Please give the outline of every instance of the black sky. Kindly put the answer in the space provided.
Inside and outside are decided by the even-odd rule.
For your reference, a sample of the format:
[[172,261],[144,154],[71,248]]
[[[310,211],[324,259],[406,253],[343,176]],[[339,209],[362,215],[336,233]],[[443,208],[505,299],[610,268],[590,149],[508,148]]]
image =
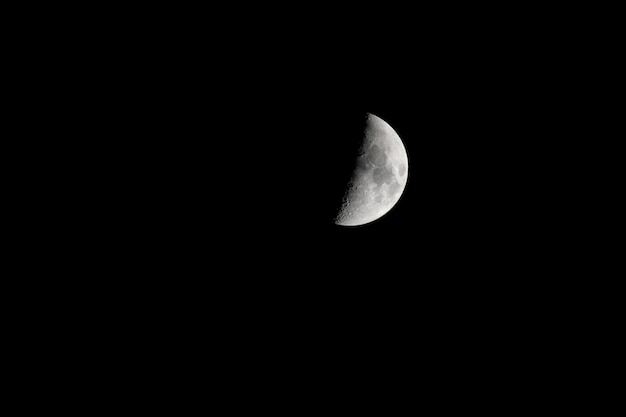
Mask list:
[[[589,308],[589,297],[583,296],[600,267],[589,251],[593,201],[578,191],[589,183],[587,150],[598,126],[581,106],[585,96],[574,68],[585,68],[578,55],[581,43],[552,23],[565,19],[539,8],[528,19],[522,12],[443,5],[437,11],[411,5],[410,10],[362,6],[344,13],[315,5],[296,11],[277,10],[272,19],[238,4],[235,13],[181,11],[179,16],[165,9],[154,19],[143,9],[129,19],[128,32],[117,27],[101,31],[103,49],[89,38],[85,51],[95,51],[90,62],[80,50],[81,95],[95,98],[98,106],[75,99],[88,118],[67,112],[68,121],[79,120],[79,143],[93,143],[93,152],[76,156],[98,173],[93,178],[85,174],[72,215],[80,218],[78,249],[63,255],[75,261],[81,277],[68,293],[86,302],[104,300],[98,307],[126,355],[127,340],[138,339],[137,357],[156,358],[145,363],[152,372],[160,372],[162,358],[193,361],[185,368],[196,371],[199,357],[224,366],[232,379],[255,372],[262,386],[280,363],[300,376],[315,375],[326,388],[339,370],[369,382],[377,367],[395,369],[448,397],[436,378],[473,386],[489,363],[495,371],[493,379],[500,386],[497,372],[516,378],[523,368],[535,370],[531,386],[561,357],[564,370],[575,372],[563,353],[579,343],[559,336],[571,329],[575,335]],[[362,136],[360,120],[369,111],[389,123],[403,140],[409,156],[409,180],[400,201],[386,216],[366,226],[346,228],[332,224],[354,158],[351,145]],[[373,378],[386,385],[391,378]],[[91,278],[94,268],[102,279]]]
[[[158,71],[139,74],[141,91],[150,92],[149,112],[138,112],[154,134],[146,135],[139,150],[153,156],[145,159],[163,188],[161,210],[171,210],[189,234],[199,224],[203,234],[259,242],[291,252],[301,246],[303,255],[315,248],[335,247],[360,254],[362,244],[380,245],[380,251],[412,253],[414,248],[439,246],[457,255],[504,248],[501,240],[520,246],[522,239],[515,236],[536,229],[540,198],[549,198],[546,184],[540,179],[559,144],[554,138],[554,122],[564,115],[549,103],[556,90],[548,71],[538,72],[540,48],[528,55],[513,32],[508,36],[491,36],[500,29],[467,32],[470,23],[446,31],[434,24],[412,30],[368,36],[305,36],[288,44],[282,32],[233,39],[229,44],[210,38],[202,54],[195,52],[203,43],[197,40],[171,51],[178,59],[163,63]],[[364,112],[372,112],[390,123],[403,139],[410,157],[410,179],[403,198],[390,214],[374,224],[349,232],[327,224],[334,211],[333,198],[341,190],[347,155],[340,152],[350,135],[359,135],[353,122]],[[168,225],[177,221],[164,216]]]
[[[159,287],[169,303],[203,306],[208,293],[213,301],[253,315],[276,309],[276,316],[301,328],[306,320],[326,318],[329,326],[366,326],[384,317],[378,328],[423,325],[433,335],[438,324],[467,328],[490,321],[492,330],[504,328],[547,309],[563,290],[562,265],[571,265],[580,237],[572,209],[572,190],[579,178],[563,172],[571,162],[567,153],[581,145],[587,125],[571,111],[576,97],[562,57],[564,49],[512,17],[481,21],[446,12],[435,19],[424,13],[411,22],[366,30],[335,32],[324,26],[274,26],[266,31],[261,23],[247,31],[205,30],[206,24],[184,24],[176,37],[162,30],[164,40],[132,48],[122,90],[109,107],[112,121],[122,119],[133,129],[112,129],[126,169],[115,170],[118,197],[105,221],[116,230],[110,243],[150,279],[134,288]],[[400,202],[385,217],[359,228],[340,228],[331,223],[351,160],[346,143],[361,135],[357,122],[364,112],[372,112],[390,124],[404,141],[409,157],[409,181]]]

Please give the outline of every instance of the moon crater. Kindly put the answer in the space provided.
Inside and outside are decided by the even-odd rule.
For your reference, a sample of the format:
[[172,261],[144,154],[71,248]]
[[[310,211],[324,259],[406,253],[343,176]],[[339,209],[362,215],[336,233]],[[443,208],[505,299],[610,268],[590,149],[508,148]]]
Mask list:
[[373,164],[377,166],[383,166],[386,164],[387,158],[386,152],[376,145],[372,145],[367,154],[367,159]]
[[386,167],[379,168],[375,168],[373,174],[373,179],[376,184],[380,186],[384,184],[390,184],[394,180],[394,176],[393,172]]

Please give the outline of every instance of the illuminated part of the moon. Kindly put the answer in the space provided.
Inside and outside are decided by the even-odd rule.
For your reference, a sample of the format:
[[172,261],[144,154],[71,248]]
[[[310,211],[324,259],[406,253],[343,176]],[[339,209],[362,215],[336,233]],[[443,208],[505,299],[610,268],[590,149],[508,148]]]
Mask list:
[[391,126],[375,115],[368,114],[363,142],[352,177],[348,184],[339,212],[335,219],[335,224],[343,226],[358,226],[377,220],[391,210],[400,198],[406,186],[408,175],[408,159],[405,147],[400,138]]

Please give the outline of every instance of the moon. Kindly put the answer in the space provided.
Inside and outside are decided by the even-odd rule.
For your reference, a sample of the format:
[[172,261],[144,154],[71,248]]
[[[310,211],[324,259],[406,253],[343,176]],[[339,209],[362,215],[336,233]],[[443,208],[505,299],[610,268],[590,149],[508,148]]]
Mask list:
[[341,226],[357,226],[366,224],[378,219],[390,211],[399,200],[406,186],[408,175],[408,156],[402,140],[392,127],[380,118],[368,112],[364,133],[363,142],[358,154],[354,171],[347,185],[343,199],[334,222]]

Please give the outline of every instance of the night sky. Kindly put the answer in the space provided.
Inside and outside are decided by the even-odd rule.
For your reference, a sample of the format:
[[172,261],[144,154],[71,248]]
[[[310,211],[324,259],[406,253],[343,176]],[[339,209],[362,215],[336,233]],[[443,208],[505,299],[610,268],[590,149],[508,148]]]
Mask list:
[[[163,244],[158,250],[186,260],[182,267],[201,273],[231,271],[245,281],[259,285],[261,276],[295,285],[315,278],[312,295],[365,289],[374,297],[381,291],[408,298],[426,284],[443,291],[447,281],[460,292],[482,297],[483,286],[515,282],[500,279],[529,273],[551,243],[563,231],[556,207],[549,204],[555,193],[550,180],[544,181],[560,142],[554,139],[553,121],[564,116],[550,106],[550,100],[536,101],[544,82],[519,66],[505,65],[508,49],[498,38],[489,44],[450,35],[429,43],[395,43],[386,38],[379,44],[348,40],[327,49],[301,44],[301,48],[285,49],[270,42],[262,54],[241,53],[238,59],[226,62],[210,80],[202,77],[211,59],[186,68],[158,101],[157,112],[145,114],[156,134],[144,137],[145,173],[146,194],[158,200],[147,212],[158,226],[147,233]],[[351,166],[350,144],[362,136],[358,123],[364,112],[372,112],[390,124],[403,140],[409,156],[409,181],[401,199],[392,211],[374,223],[356,228],[343,228],[331,224]],[[470,275],[482,283],[473,287]],[[251,44],[250,49],[258,52],[259,44]]]
[[[37,65],[37,73],[58,67],[80,93],[66,97],[83,115],[47,97],[62,114],[63,128],[32,119],[46,130],[41,141],[82,165],[79,169],[51,156],[51,166],[67,171],[67,181],[40,173],[51,185],[51,198],[38,198],[31,220],[44,216],[59,232],[22,236],[49,252],[48,260],[33,252],[25,263],[43,266],[40,276],[21,280],[53,305],[37,315],[37,323],[60,308],[68,311],[68,320],[51,320],[52,333],[76,319],[82,324],[69,328],[77,343],[38,335],[36,327],[24,326],[24,332],[38,336],[33,355],[66,366],[63,358],[44,354],[49,344],[76,358],[82,375],[101,376],[90,364],[100,363],[112,377],[99,392],[133,398],[141,388],[151,394],[140,404],[162,404],[173,384],[185,394],[177,409],[196,393],[209,406],[222,397],[230,408],[243,403],[259,410],[266,401],[285,406],[291,399],[308,412],[310,404],[329,410],[323,399],[345,399],[350,409],[381,401],[380,415],[397,415],[389,407],[406,401],[414,411],[426,411],[422,404],[431,401],[440,415],[447,407],[482,410],[499,400],[516,409],[533,397],[552,396],[561,387],[568,395],[555,405],[578,404],[563,381],[596,383],[611,378],[581,378],[581,360],[587,358],[591,369],[615,369],[595,361],[606,353],[602,335],[620,335],[607,318],[619,316],[620,303],[605,302],[606,293],[621,295],[602,280],[620,281],[602,258],[622,248],[596,231],[622,239],[601,201],[607,194],[618,200],[621,184],[600,186],[621,175],[604,173],[605,157],[611,150],[589,151],[599,138],[621,138],[601,131],[603,124],[589,109],[601,102],[587,97],[581,83],[594,60],[580,55],[587,33],[573,40],[574,29],[556,27],[555,22],[585,28],[581,19],[568,19],[563,5],[551,17],[545,7],[486,5],[440,3],[397,8],[390,4],[347,4],[343,15],[338,4],[231,4],[232,13],[217,10],[224,5],[180,6],[139,6],[134,16],[123,9],[104,22],[97,41],[76,30],[69,33],[85,45],[69,52],[76,64],[58,58]],[[363,131],[363,116],[369,111],[395,129],[409,154],[408,182],[398,203],[383,218],[355,228],[333,225]],[[35,279],[63,295],[42,292]],[[64,136],[75,133],[76,141],[68,146]],[[19,316],[32,302],[10,311]],[[50,79],[64,92],[65,80]],[[68,188],[71,199],[53,193]],[[166,392],[159,396],[144,379]],[[613,85],[603,88],[618,97]],[[595,343],[599,354],[586,349]]]
[[[304,29],[302,37],[287,43],[293,32],[258,32],[223,43],[223,33],[189,38],[170,47],[159,44],[151,58],[143,58],[127,92],[109,108],[114,120],[121,114],[128,125],[112,130],[117,155],[109,171],[118,187],[101,220],[110,235],[104,246],[114,249],[116,270],[132,274],[119,285],[133,305],[139,303],[160,332],[155,316],[176,317],[171,328],[183,334],[207,333],[242,351],[240,357],[263,350],[263,340],[283,348],[267,347],[267,355],[305,355],[308,348],[363,370],[364,352],[385,351],[393,366],[404,366],[406,358],[421,358],[435,375],[440,366],[478,366],[478,358],[515,357],[520,367],[533,361],[525,353],[574,322],[559,319],[583,283],[563,271],[579,265],[580,230],[574,208],[584,206],[574,193],[584,177],[567,168],[581,161],[570,156],[583,142],[586,126],[567,104],[573,95],[567,73],[544,39],[521,38],[517,29],[506,34],[507,20],[488,26],[444,13],[438,22],[421,15],[413,25],[396,25],[403,30],[385,32],[374,30],[324,36]],[[392,126],[403,141],[409,157],[409,179],[401,199],[391,211],[374,223],[352,228],[331,223],[352,167],[351,147],[362,135],[359,123],[365,111],[377,115]]]

